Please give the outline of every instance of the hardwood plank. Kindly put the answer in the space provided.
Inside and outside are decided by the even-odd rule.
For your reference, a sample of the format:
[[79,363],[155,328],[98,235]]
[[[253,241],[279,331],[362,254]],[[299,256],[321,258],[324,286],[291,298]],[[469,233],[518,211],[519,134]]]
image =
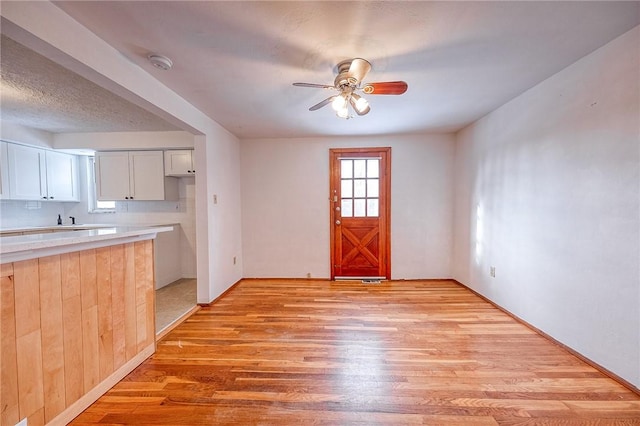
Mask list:
[[80,274],[80,286],[83,310],[89,309],[97,305],[97,281],[96,258],[96,249],[92,249],[79,252]]
[[83,393],[88,392],[98,384],[100,379],[98,315],[96,253],[95,249],[82,251],[79,253],[80,261],[80,273],[82,314],[82,336],[83,358]]
[[84,361],[81,300],[80,295],[63,300],[64,346],[65,370],[65,398],[68,405],[79,399],[84,392],[84,375],[83,368],[78,368],[78,366],[84,366]]
[[110,247],[96,248],[96,267],[97,289],[98,311],[99,358],[100,381],[102,381],[114,371],[113,327],[112,306],[112,297],[111,276],[110,272],[111,266],[111,261],[110,257],[111,251]]
[[[0,370],[0,381],[2,384],[2,392],[0,395],[0,424],[14,425],[20,420],[19,413],[19,407],[16,342],[15,306],[14,285],[13,275],[8,275],[0,278],[0,306],[1,310],[0,315],[0,357],[2,360],[2,367]],[[2,269],[8,271],[10,268]]]
[[137,338],[136,329],[137,321],[136,298],[136,276],[135,251],[133,243],[124,244],[124,308],[125,344],[125,353],[127,361],[134,357],[137,351]]
[[[19,403],[19,412],[20,418],[30,417],[42,410],[42,416],[44,413],[44,388],[43,379],[42,356],[41,331],[38,329],[30,333],[17,337],[16,343]],[[39,413],[34,419],[41,418]]]
[[61,272],[62,282],[62,296],[63,300],[75,297],[80,297],[80,257],[79,252],[73,252],[71,253],[65,253],[60,255]]
[[125,280],[124,257],[124,245],[111,246],[110,260],[111,264],[112,312],[113,347],[114,369],[121,367],[127,360],[126,354],[125,333]]
[[388,282],[376,286],[303,280],[244,280],[209,307],[205,306],[157,343],[157,352],[76,419],[78,424],[444,424],[448,425],[545,424],[640,424],[640,397],[556,345],[525,327],[453,281]]
[[60,254],[62,290],[62,302],[63,324],[64,329],[63,338],[65,370],[64,369],[65,399],[68,406],[79,399],[84,391],[84,379],[83,368],[77,368],[84,365],[82,336],[82,305],[80,287],[80,259],[79,252]]
[[154,240],[147,240],[145,243],[146,273],[145,279],[146,285],[146,317],[145,321],[146,329],[146,337],[145,346],[155,342],[155,316],[155,287],[154,246]]
[[14,286],[15,308],[16,348],[19,414],[20,418],[28,417],[44,408],[44,391],[42,361],[41,320],[41,311],[38,259],[14,262]]
[[29,426],[42,426],[46,424],[45,419],[44,412],[44,408],[42,408],[28,416],[27,422]]
[[134,243],[135,249],[135,271],[136,293],[136,323],[137,351],[141,350],[147,342],[147,329],[146,325],[147,315],[147,261],[145,245],[145,241]]
[[47,423],[66,408],[65,395],[65,375],[63,329],[63,313],[60,257],[56,255],[39,259],[40,292],[41,310],[41,334],[43,357],[42,362],[44,393],[44,418]]
[[40,329],[40,307],[39,284],[38,263],[38,259],[34,259],[14,263],[14,279],[15,285],[14,290],[15,294],[16,332],[17,339]]
[[14,272],[13,271],[13,263],[3,263],[5,264],[0,264],[0,278],[4,278],[6,277],[13,276]]

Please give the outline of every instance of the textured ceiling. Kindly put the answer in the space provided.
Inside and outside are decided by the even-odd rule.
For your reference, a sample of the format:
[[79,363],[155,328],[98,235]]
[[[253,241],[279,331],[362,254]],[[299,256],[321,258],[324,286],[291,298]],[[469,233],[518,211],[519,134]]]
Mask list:
[[2,36],[0,48],[0,102],[3,121],[9,122],[55,133],[78,132],[178,130],[178,129],[145,110],[132,104],[25,47],[6,36]]
[[[474,121],[640,23],[640,2],[453,2],[351,1],[347,2],[311,1],[300,2],[242,1],[55,1],[56,5],[118,50],[129,59],[239,137],[307,137],[325,135],[365,135],[455,131]],[[406,80],[410,86],[406,94],[399,96],[368,96],[372,109],[368,115],[347,120],[337,118],[329,106],[312,113],[307,109],[333,93],[322,89],[292,87],[293,82],[333,83],[335,65],[342,60],[362,56],[374,65],[365,81]],[[175,66],[169,71],[154,69],[145,58],[152,51],[171,57]],[[91,97],[97,110],[104,106],[104,95],[92,95],[92,90],[80,89],[76,98]],[[86,113],[81,122],[91,121]],[[123,114],[127,120],[136,115]]]

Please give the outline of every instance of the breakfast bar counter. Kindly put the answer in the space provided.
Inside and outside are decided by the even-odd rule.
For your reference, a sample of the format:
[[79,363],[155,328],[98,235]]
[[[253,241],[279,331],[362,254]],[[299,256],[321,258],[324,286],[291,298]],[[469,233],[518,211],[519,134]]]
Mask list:
[[61,228],[67,232],[54,232],[32,233],[21,235],[0,237],[0,263],[5,263],[67,252],[99,247],[119,243],[139,241],[155,238],[158,232],[166,232],[174,229],[170,226],[112,226],[77,230],[70,228]]
[[150,227],[115,226],[95,229],[0,237],[0,352],[0,398],[2,405],[0,424],[13,425],[27,417],[29,425],[66,424],[153,353],[155,349],[154,239],[158,233],[172,230],[172,226]]

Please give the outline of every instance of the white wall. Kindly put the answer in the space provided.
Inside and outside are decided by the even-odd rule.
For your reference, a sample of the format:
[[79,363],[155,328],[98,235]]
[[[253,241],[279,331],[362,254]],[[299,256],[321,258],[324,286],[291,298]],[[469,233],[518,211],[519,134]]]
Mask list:
[[452,228],[453,201],[452,196],[454,141],[453,135],[413,135],[409,136],[241,140],[243,254],[244,258],[244,277],[305,277],[308,272],[313,277],[330,278],[329,177],[329,148],[388,146],[392,147],[391,261],[392,279],[434,278],[451,278]]
[[14,142],[46,148],[52,148],[53,146],[54,135],[48,132],[0,120],[0,140],[10,142]]
[[[533,88],[457,134],[454,239],[454,277],[523,319],[638,387],[640,383],[640,219],[639,215],[640,173],[639,169],[640,125],[640,31],[637,27]],[[490,266],[496,266],[496,278],[489,278]]]
[[53,147],[56,149],[67,149],[88,148],[97,151],[113,150],[154,149],[160,148],[167,149],[173,148],[176,149],[192,149],[194,146],[194,135],[183,131],[174,131],[152,132],[96,132],[74,133],[63,133],[53,135]]

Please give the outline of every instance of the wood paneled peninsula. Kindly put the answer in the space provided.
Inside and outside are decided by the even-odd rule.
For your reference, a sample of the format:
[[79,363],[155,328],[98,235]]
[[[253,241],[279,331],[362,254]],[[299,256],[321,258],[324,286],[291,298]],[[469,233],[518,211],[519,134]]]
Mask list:
[[155,351],[154,247],[153,240],[159,232],[172,231],[171,226],[151,227],[117,226],[97,229],[0,237],[1,280],[0,285],[0,372],[0,424],[12,425],[27,417],[29,426],[47,424],[66,424]]

